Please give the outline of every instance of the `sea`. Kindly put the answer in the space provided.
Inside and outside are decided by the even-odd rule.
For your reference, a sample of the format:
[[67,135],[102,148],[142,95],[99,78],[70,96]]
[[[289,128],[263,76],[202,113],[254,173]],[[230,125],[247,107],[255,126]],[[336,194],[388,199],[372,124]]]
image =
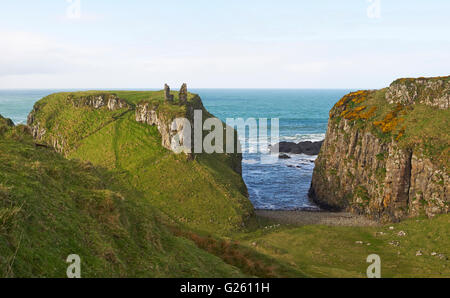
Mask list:
[[[304,141],[319,141],[325,138],[330,109],[341,97],[354,90],[342,89],[335,90],[329,89],[190,89],[189,91],[200,95],[207,110],[225,122],[227,118],[258,119],[279,119],[279,141],[299,142]],[[309,199],[308,194],[315,160],[317,156],[297,155],[290,155],[291,159],[280,159],[274,163],[263,162],[261,158],[262,152],[254,152],[257,147],[257,140],[250,139],[249,133],[244,133],[239,136],[244,147],[243,154],[243,177],[248,189],[250,199],[256,209],[285,210],[318,209]],[[17,124],[26,122],[27,116],[36,101],[52,93],[64,91],[78,91],[76,90],[0,90],[0,114],[5,117],[10,118]]]

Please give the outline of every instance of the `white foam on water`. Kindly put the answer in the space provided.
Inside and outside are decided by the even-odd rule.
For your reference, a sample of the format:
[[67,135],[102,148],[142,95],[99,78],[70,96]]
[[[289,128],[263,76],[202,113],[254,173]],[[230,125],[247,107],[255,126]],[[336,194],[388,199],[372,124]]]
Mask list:
[[296,142],[294,143],[309,141],[314,142],[321,141],[325,139],[325,134],[297,134],[293,136],[280,136],[280,141],[281,141]]
[[243,158],[242,163],[246,164],[250,164],[250,165],[254,164],[258,164],[259,162],[258,160],[254,159],[244,159]]

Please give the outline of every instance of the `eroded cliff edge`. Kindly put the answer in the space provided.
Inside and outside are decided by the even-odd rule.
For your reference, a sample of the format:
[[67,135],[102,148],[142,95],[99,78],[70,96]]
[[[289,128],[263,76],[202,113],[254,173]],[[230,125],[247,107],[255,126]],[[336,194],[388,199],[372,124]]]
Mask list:
[[317,204],[326,209],[345,210],[365,215],[383,221],[397,221],[407,217],[423,214],[430,216],[440,213],[448,213],[450,188],[449,179],[449,151],[450,146],[449,127],[450,77],[438,77],[436,78],[398,79],[388,88],[372,91],[358,91],[344,96],[331,110],[326,138],[316,162],[310,192],[310,196]]

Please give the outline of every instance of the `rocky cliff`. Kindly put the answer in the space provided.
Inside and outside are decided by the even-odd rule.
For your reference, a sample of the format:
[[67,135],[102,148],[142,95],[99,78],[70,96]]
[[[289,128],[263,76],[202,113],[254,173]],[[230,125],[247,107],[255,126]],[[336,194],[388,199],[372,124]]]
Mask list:
[[[162,139],[162,146],[170,150],[176,151],[181,150],[185,152],[192,152],[193,146],[192,142],[185,139],[189,137],[193,140],[194,116],[194,110],[201,110],[202,114],[209,115],[204,107],[200,98],[198,95],[193,95],[188,102],[188,95],[185,83],[179,93],[178,103],[174,101],[174,95],[170,94],[170,90],[169,86],[165,85],[164,103],[154,102],[144,100],[136,105],[135,113],[136,117],[136,121],[157,127]],[[171,111],[168,107],[175,105],[184,107],[176,112]],[[175,145],[172,141],[177,134],[179,137],[179,148],[175,148]],[[190,134],[189,131],[183,118],[189,121],[190,129]]]
[[[165,85],[164,94],[164,103],[144,100],[137,104],[135,108],[135,118],[137,122],[144,123],[157,127],[161,136],[162,146],[175,152],[186,152],[190,159],[195,158],[194,149],[194,129],[195,125],[194,118],[194,110],[201,111],[201,126],[206,119],[215,117],[209,113],[203,105],[201,98],[196,94],[188,94],[186,84],[183,84],[177,98],[172,93],[171,95],[169,86]],[[229,159],[230,165],[236,173],[242,174],[242,154],[233,153],[231,154],[225,154]],[[224,130],[224,137],[223,144],[226,144],[226,124],[223,122]],[[207,132],[202,131],[202,141]],[[174,143],[175,136],[178,136],[178,142]],[[238,140],[237,133],[235,130],[235,140]],[[185,126],[189,124],[189,129]],[[240,146],[237,141],[236,146]],[[185,120],[190,122],[186,124]]]
[[[134,94],[127,92],[100,92],[94,91],[70,93],[60,93],[51,95],[36,103],[28,118],[27,122],[35,139],[53,147],[59,152],[67,155],[76,148],[79,142],[100,129],[113,122],[127,112],[135,112],[135,121],[157,127],[161,136],[162,146],[177,153],[185,152],[191,159],[196,157],[193,153],[193,141],[188,142],[189,131],[186,127],[185,119],[190,123],[190,139],[194,141],[194,110],[202,111],[201,125],[208,118],[214,117],[204,107],[200,97],[187,91],[187,85],[183,84],[179,92],[171,92],[169,86],[165,85],[164,91],[155,92],[142,92]],[[241,166],[242,154],[226,154],[232,168],[241,175]],[[117,94],[125,94],[125,98],[131,97],[131,101],[122,98]],[[175,136],[179,137],[178,143],[173,142]]]
[[448,109],[450,96],[450,77],[402,79],[396,81],[388,88],[375,91],[359,91],[346,95],[332,108],[326,137],[315,166],[310,193],[310,197],[319,205],[328,209],[353,211],[383,221],[397,221],[407,217],[423,214],[430,216],[440,213],[448,213],[450,188],[449,179],[449,152],[450,148],[449,125],[450,114]]
[[398,103],[408,105],[419,103],[439,108],[440,109],[448,109],[450,104],[450,85],[446,78],[435,78],[433,79],[419,78],[417,79],[400,79],[393,82],[386,92],[386,98],[389,103]]

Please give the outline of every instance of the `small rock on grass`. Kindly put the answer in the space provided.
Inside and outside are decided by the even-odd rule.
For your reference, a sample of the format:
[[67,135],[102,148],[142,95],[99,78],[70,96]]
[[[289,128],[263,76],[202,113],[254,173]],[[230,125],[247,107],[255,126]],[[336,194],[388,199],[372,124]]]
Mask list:
[[416,256],[422,256],[423,254],[421,250],[419,250],[416,252]]
[[399,244],[399,241],[393,241],[389,242],[390,245],[395,246],[399,246],[400,242]]
[[402,231],[399,231],[397,235],[401,237],[408,235],[405,233],[407,232]]

